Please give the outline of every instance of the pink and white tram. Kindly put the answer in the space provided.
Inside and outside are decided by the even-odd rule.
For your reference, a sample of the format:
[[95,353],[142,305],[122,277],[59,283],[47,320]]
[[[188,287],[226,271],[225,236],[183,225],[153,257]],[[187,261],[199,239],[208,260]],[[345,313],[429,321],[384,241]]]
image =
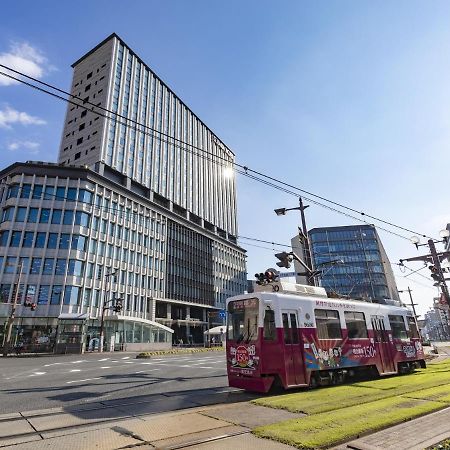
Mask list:
[[256,292],[233,297],[227,300],[227,371],[230,386],[258,392],[266,392],[274,385],[280,385],[286,389],[337,383],[361,371],[370,371],[382,376],[412,371],[416,366],[425,367],[424,355],[420,338],[413,315],[406,307],[353,300],[328,298],[323,288],[277,282],[264,286],[257,286]]

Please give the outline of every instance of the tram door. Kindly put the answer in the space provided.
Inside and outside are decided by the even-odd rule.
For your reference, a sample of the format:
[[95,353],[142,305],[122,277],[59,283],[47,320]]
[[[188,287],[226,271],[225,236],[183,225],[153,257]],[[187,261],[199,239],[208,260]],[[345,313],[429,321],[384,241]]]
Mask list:
[[374,334],[375,346],[380,356],[382,368],[383,373],[389,373],[395,371],[395,366],[391,354],[391,344],[389,340],[388,332],[385,330],[384,321],[382,316],[371,316],[371,321]]
[[288,385],[296,385],[305,383],[305,378],[301,344],[299,339],[298,320],[298,316],[296,310],[282,310],[283,336],[284,341],[285,357],[286,380]]

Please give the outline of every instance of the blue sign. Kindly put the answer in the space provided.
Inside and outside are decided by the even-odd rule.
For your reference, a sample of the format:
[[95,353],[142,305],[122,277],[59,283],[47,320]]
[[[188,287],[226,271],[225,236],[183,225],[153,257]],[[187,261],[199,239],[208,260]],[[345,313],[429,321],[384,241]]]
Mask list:
[[225,318],[226,316],[226,312],[223,310],[222,309],[219,313],[219,317],[221,318]]

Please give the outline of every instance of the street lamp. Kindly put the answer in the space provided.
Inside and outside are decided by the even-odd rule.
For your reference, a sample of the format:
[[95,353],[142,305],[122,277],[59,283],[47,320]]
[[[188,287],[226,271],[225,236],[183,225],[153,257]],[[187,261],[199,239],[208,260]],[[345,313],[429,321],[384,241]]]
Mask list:
[[[299,227],[299,237],[303,246],[303,250],[306,263],[306,266],[312,269],[312,262],[311,253],[308,236],[308,233],[304,211],[310,205],[303,205],[302,197],[299,197],[299,206],[292,208],[279,208],[274,210],[277,216],[285,215],[287,211],[298,210],[300,211],[302,227],[301,230]],[[308,284],[315,286],[315,282],[314,277],[308,277]]]

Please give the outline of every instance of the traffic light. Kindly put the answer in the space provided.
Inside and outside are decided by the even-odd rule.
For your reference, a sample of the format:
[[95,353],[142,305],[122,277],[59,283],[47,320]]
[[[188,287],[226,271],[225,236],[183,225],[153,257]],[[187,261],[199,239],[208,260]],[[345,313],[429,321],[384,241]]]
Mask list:
[[113,307],[113,311],[116,312],[121,312],[121,311],[123,308],[123,300],[121,299],[116,299],[115,303]]
[[282,253],[275,254],[275,257],[279,259],[280,261],[276,263],[278,265],[277,266],[281,267],[290,268],[291,266],[292,259],[292,255],[286,252],[280,252]]
[[264,273],[257,273],[255,274],[256,282],[257,284],[261,285],[265,284],[265,277]]
[[265,280],[269,283],[274,282],[278,276],[279,275],[275,272],[271,270],[267,270],[264,274],[264,276]]
[[443,281],[443,277],[440,274],[438,269],[434,266],[431,265],[430,264],[429,269],[431,272],[431,276],[433,280],[437,282],[441,282]]

